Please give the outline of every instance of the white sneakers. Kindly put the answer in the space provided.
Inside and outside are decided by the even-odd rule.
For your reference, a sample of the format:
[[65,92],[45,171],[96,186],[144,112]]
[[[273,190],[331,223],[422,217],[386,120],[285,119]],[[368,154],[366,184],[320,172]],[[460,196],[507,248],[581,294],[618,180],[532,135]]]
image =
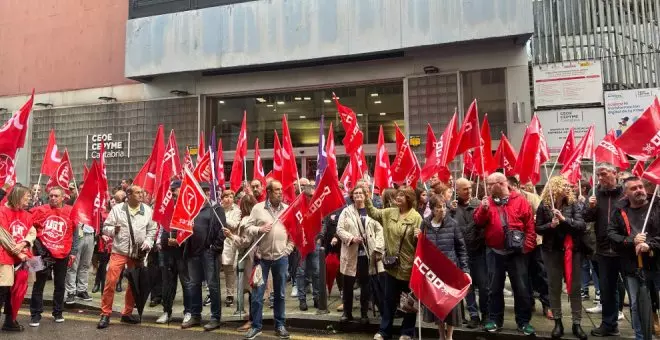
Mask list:
[[190,322],[190,321],[192,317],[191,313],[185,313],[184,316],[182,323],[185,323]]
[[602,312],[602,305],[599,303],[594,306],[594,307],[586,309],[586,312],[590,314],[597,314]]
[[298,291],[297,286],[293,286],[292,292],[291,293],[291,297],[297,297],[298,295]]
[[624,319],[624,313],[621,311],[619,311],[618,316],[618,321],[620,321]]
[[376,333],[373,338],[373,340],[384,340],[383,336],[379,333]]
[[[170,317],[169,313],[163,313],[156,321],[157,324],[165,324],[169,322],[170,321]],[[188,313],[187,315],[189,315]]]

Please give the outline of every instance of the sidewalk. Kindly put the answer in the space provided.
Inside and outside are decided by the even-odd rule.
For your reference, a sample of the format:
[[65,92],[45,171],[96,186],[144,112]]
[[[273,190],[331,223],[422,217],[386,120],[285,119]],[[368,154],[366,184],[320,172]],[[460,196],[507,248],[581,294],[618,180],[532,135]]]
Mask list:
[[[287,324],[294,328],[324,330],[331,334],[342,333],[375,333],[378,328],[379,319],[372,316],[370,311],[371,325],[365,326],[357,323],[345,324],[339,324],[341,313],[336,310],[337,306],[341,304],[339,294],[335,285],[328,299],[328,314],[317,315],[317,311],[312,305],[312,294],[307,294],[309,310],[305,312],[300,311],[298,307],[298,299],[290,297],[291,289],[290,283],[287,288],[286,307]],[[478,329],[468,329],[464,327],[456,330],[456,338],[473,338],[477,337],[493,339],[505,337],[509,340],[513,337],[524,337],[516,329],[514,318],[512,297],[505,297],[505,314],[504,329],[500,333],[490,334]],[[536,329],[538,338],[550,338],[550,334],[555,322],[543,317],[540,302],[536,301],[536,309],[533,315],[532,324]],[[222,311],[222,320],[225,327],[235,328],[243,323],[239,315],[235,314],[236,306],[224,307],[224,277],[221,273]],[[75,313],[83,311],[96,312],[100,310],[101,293],[90,294],[94,299],[88,303],[78,299],[74,305],[65,305],[65,309],[70,313]],[[624,308],[625,319],[619,322],[622,339],[634,339],[630,318],[629,306]],[[566,334],[564,338],[573,338],[570,327],[571,322],[568,298],[564,293],[562,307],[563,321]],[[583,311],[582,318],[582,328],[588,333],[600,324],[600,314],[589,314]],[[181,289],[179,285],[174,305],[173,324],[181,322],[183,311]],[[149,307],[147,302],[143,317],[144,322],[153,322],[162,312],[162,306]],[[432,324],[422,323],[422,333],[424,338],[437,338],[437,327]],[[115,295],[113,310],[118,315],[123,307],[124,291]],[[44,299],[47,306],[51,304],[53,288],[52,281],[48,281],[44,293]],[[264,324],[272,323],[272,309],[267,308],[267,302],[264,311]],[[583,309],[589,308],[594,305],[591,300],[583,301]],[[354,315],[359,315],[359,303],[357,300],[354,304]],[[205,307],[203,311],[203,320],[208,320],[209,308]],[[30,284],[26,298],[28,304],[32,288]],[[50,308],[45,306],[44,314],[48,316]],[[125,290],[129,282],[124,278],[123,285]],[[401,319],[397,319],[394,325],[400,325]],[[93,287],[93,279],[89,286]],[[29,308],[24,305],[23,310]],[[355,295],[359,295],[359,289]],[[595,296],[591,291],[591,297]]]

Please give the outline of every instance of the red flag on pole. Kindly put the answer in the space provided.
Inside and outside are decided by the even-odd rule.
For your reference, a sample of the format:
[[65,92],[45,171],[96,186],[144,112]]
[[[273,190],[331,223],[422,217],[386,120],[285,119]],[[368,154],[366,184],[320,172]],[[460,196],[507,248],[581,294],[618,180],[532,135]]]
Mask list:
[[435,316],[441,320],[445,319],[456,305],[467,295],[472,282],[470,276],[465,273],[460,269],[443,253],[420,232],[418,239],[411,277],[409,282],[410,288],[423,305],[425,305]]
[[267,186],[266,185],[265,175],[259,148],[259,141],[258,137],[255,141],[254,158],[253,176],[253,180],[255,179],[260,181],[261,182],[263,187]]
[[[384,141],[384,134],[382,124],[380,127],[378,140],[377,151],[374,173],[374,192],[377,194],[381,194],[384,189],[392,187],[392,179],[390,167],[390,162],[389,157]],[[330,157],[328,152],[328,158]]]
[[537,126],[536,128],[539,132],[539,159],[540,165],[546,162],[550,159],[549,153],[549,149],[544,135],[542,127],[538,118],[535,114],[530,123],[531,126],[533,124]]
[[[327,139],[326,144],[326,163],[327,161],[326,169],[332,169],[337,177],[338,173],[336,155],[334,138],[333,125],[331,121],[330,125]],[[381,129],[382,132],[382,126]]]
[[58,186],[62,188],[68,196],[70,193],[68,186],[70,182],[73,177],[73,173],[69,159],[68,151],[65,149],[62,159],[59,165],[53,173],[49,174],[50,176],[49,180],[46,185],[46,192],[50,191],[53,187]]
[[583,158],[593,158],[593,135],[594,127],[591,126],[575,149],[569,160],[566,162],[559,173],[566,177],[568,182],[575,185],[581,178],[581,170],[580,166]]
[[421,178],[423,182],[428,181],[433,175],[437,174],[438,170],[440,166],[441,156],[439,153],[442,151],[441,146],[437,141],[434,133],[430,124],[427,124],[427,136],[426,140],[425,161],[424,166],[421,171]]
[[638,160],[634,166],[632,170],[633,175],[641,178],[644,172],[645,172],[644,165],[644,161]]
[[0,154],[4,154],[13,159],[16,153],[17,149],[24,147],[26,137],[28,120],[34,101],[34,88],[30,97],[27,102],[6,121],[0,128]]
[[283,168],[282,149],[277,132],[278,131],[274,131],[273,162],[273,166],[272,175],[273,179],[279,181],[281,184],[283,181],[283,173],[282,175]]
[[492,139],[490,125],[486,114],[484,114],[484,118],[481,127],[481,138],[483,142],[482,147],[482,151],[484,162],[484,169],[486,173],[490,173],[494,171],[497,167],[495,164],[495,162],[492,151]]
[[218,183],[218,186],[224,190],[226,181],[224,167],[224,160],[222,140],[220,137],[217,144],[216,161],[216,179]]
[[333,92],[333,97],[345,131],[345,136],[342,142],[346,150],[346,154],[350,154],[357,151],[358,147],[362,146],[363,142],[363,134],[358,125],[356,113],[353,110],[339,103],[339,99]]
[[477,102],[475,98],[469,108],[466,114],[458,136],[458,142],[456,151],[453,155],[459,155],[470,149],[477,147],[481,145],[481,138],[479,126],[477,107]]
[[49,135],[48,143],[42,164],[40,173],[44,175],[50,175],[55,172],[59,165],[62,159],[58,151],[58,147],[56,141],[55,133],[52,128]]
[[421,170],[418,165],[415,157],[410,147],[406,138],[403,133],[395,123],[396,133],[397,154],[391,167],[392,171],[392,179],[394,183],[407,185],[415,187],[418,179],[421,175]]
[[653,183],[657,185],[660,185],[660,157],[659,157],[654,160],[642,174],[642,178],[646,179]]
[[557,163],[564,164],[568,161],[575,149],[574,129],[571,127],[564,143],[557,159]]
[[515,174],[514,170],[517,160],[517,156],[516,152],[505,135],[502,132],[500,143],[494,157],[495,162],[497,168],[502,168],[504,172],[507,176]]
[[171,130],[167,146],[166,147],[162,163],[162,178],[161,183],[156,195],[152,220],[160,224],[164,229],[164,230],[169,232],[172,216],[174,209],[174,200],[170,188],[171,178],[182,172],[174,130]]
[[198,162],[202,159],[206,151],[205,148],[205,137],[204,130],[201,130],[199,136],[198,142],[197,161]]
[[622,135],[617,138],[614,144],[623,150],[627,154],[638,160],[647,160],[657,155],[660,151],[660,103],[657,96],[654,101]]
[[99,190],[99,184],[101,179],[100,170],[97,162],[93,160],[89,173],[81,190],[72,208],[71,215],[71,219],[74,224],[84,224],[92,226],[98,231],[99,226],[99,221],[98,214],[101,207],[101,194]]
[[184,170],[184,177],[181,184],[180,193],[175,205],[170,226],[171,229],[179,230],[184,232],[191,233],[193,232],[193,223],[195,218],[204,206],[206,201],[206,197],[200,185],[189,171]]
[[530,182],[534,184],[538,183],[540,181],[541,147],[539,124],[530,123],[525,132],[516,164],[514,168],[514,172],[519,175],[521,184]]
[[230,176],[230,189],[235,192],[239,191],[244,175],[244,160],[247,154],[246,119],[246,113],[244,110],[244,115],[239,134],[235,153],[234,158],[232,165],[232,170]]
[[302,228],[303,224],[304,216],[308,209],[307,199],[305,194],[301,193],[286,209],[280,216],[279,220],[284,226],[289,237],[296,246],[297,249],[303,249],[303,232]]
[[594,127],[593,125],[589,127],[586,133],[580,141],[576,149],[582,149],[582,159],[593,159],[595,150],[594,145],[595,145],[594,138],[595,140],[594,131]]
[[[184,168],[191,172],[193,172],[195,168],[195,166],[192,160],[188,147],[186,147],[186,151],[184,156],[183,163]],[[179,177],[182,178],[183,178],[183,174],[182,171]]]
[[164,151],[164,134],[163,125],[159,125],[153,147],[152,151],[144,165],[134,179],[133,183],[143,188],[148,193],[153,195],[155,192],[159,183],[160,175],[159,173]]
[[594,152],[595,152],[596,162],[606,162],[612,164],[621,170],[626,169],[630,166],[630,164],[627,158],[622,150],[614,145],[614,142],[616,138],[614,130],[612,128],[608,133],[600,143],[599,143]]
[[285,201],[290,202],[295,199],[295,183],[298,177],[298,172],[290,134],[286,115],[282,115],[282,147],[281,151],[282,159],[282,185],[284,192]]
[[322,224],[322,220],[331,213],[344,205],[344,200],[343,195],[339,187],[337,178],[332,171],[325,171],[317,185],[316,189],[312,198],[309,203],[307,213],[304,218],[302,238],[302,246],[299,250],[303,259],[310,253],[315,250],[315,239],[321,230]]
[[192,173],[197,182],[210,182],[212,178],[212,174],[211,163],[210,153],[207,152],[199,161],[196,167]]

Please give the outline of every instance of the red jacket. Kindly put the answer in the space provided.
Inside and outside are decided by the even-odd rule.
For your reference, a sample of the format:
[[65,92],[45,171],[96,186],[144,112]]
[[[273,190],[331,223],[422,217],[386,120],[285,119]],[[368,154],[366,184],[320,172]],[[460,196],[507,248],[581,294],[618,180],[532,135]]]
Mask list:
[[489,199],[489,206],[487,210],[479,206],[474,213],[474,221],[476,226],[485,228],[485,242],[488,247],[500,250],[504,249],[504,232],[499,213],[499,209],[503,209],[506,216],[509,229],[521,230],[525,235],[524,254],[532,251],[536,246],[536,239],[535,224],[531,206],[522,195],[511,191],[508,203],[502,206],[497,206],[490,196]]
[[62,208],[53,208],[48,205],[44,205],[33,208],[31,211],[33,215],[34,225],[37,232],[37,237],[48,250],[54,259],[62,259],[67,257],[71,251],[75,227],[70,218],[72,207],[65,204]]
[[[0,206],[0,226],[10,233],[16,243],[22,242],[28,234],[32,226],[32,217],[30,213],[22,209],[18,210],[13,210],[6,206]],[[0,247],[0,264],[15,264],[20,262],[19,258],[14,256],[3,247]],[[31,252],[27,246],[23,251],[31,257]]]

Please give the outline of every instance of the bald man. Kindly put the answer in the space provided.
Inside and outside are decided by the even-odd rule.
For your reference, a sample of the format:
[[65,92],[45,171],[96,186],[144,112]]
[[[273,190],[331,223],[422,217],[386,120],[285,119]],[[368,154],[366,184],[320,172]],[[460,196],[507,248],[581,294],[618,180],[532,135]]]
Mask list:
[[506,273],[508,272],[514,294],[515,311],[515,318],[519,331],[527,336],[535,335],[535,330],[530,323],[532,314],[532,301],[529,289],[528,266],[528,255],[536,246],[536,236],[534,218],[531,207],[524,197],[518,193],[509,191],[507,179],[502,173],[493,173],[485,180],[490,196],[484,197],[474,214],[474,221],[477,226],[484,229],[486,249],[486,258],[489,274],[489,317],[484,326],[485,330],[491,333],[499,332],[503,324],[504,306],[504,299],[503,292]]
[[[466,298],[467,309],[470,316],[467,327],[472,329],[480,327],[481,321],[488,319],[488,276],[485,251],[486,251],[483,228],[476,228],[474,223],[473,216],[474,212],[479,206],[479,200],[472,197],[472,182],[465,178],[460,178],[456,180],[456,194],[457,200],[453,203],[456,207],[452,212],[452,217],[457,221],[458,225],[462,228],[469,256],[469,261],[470,273],[472,277],[473,284]],[[479,302],[477,305],[475,287],[479,292]]]

